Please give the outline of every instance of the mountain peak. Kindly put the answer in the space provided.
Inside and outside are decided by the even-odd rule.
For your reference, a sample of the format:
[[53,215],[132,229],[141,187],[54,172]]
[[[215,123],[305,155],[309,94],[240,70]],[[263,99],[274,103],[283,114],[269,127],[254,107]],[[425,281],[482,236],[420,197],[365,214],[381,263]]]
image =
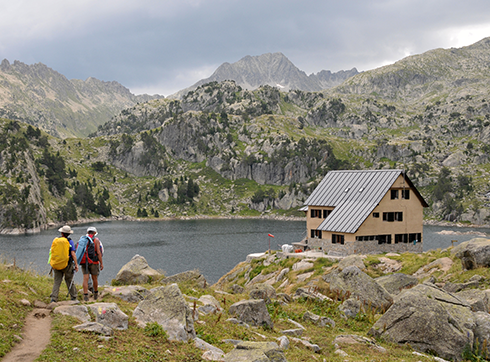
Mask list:
[[254,56],[248,55],[233,63],[226,62],[219,66],[210,77],[199,81],[192,86],[182,90],[169,97],[174,98],[179,98],[188,92],[195,89],[201,85],[215,81],[220,82],[227,80],[233,80],[244,89],[253,90],[265,85],[277,87],[284,91],[294,90],[313,91],[318,91],[338,85],[348,78],[358,73],[355,68],[346,72],[331,73],[330,71],[323,71],[309,76],[303,71],[299,69],[281,52],[275,52]]

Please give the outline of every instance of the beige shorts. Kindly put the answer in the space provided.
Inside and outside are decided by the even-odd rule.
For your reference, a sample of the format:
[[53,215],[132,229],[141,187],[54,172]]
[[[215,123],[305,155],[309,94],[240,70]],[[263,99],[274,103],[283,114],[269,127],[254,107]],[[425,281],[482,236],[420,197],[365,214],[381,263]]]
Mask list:
[[80,267],[84,275],[87,274],[98,276],[100,271],[99,264],[84,263],[86,264],[81,264]]

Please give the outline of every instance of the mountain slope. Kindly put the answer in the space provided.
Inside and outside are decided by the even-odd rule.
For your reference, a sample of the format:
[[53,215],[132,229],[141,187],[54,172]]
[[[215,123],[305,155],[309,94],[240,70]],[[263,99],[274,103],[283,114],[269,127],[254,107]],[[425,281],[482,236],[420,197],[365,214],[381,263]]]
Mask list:
[[5,58],[0,65],[0,116],[12,119],[18,119],[39,127],[56,136],[62,137],[85,136],[96,130],[97,126],[106,122],[116,113],[137,103],[160,97],[148,96],[149,95],[137,96],[131,94],[129,90],[116,82],[105,82],[92,78],[85,80],[69,80],[63,75],[40,63],[28,65],[18,61],[11,64]]
[[316,74],[306,75],[306,73],[300,70],[285,56],[279,52],[277,53],[269,53],[256,56],[247,56],[232,64],[226,62],[219,66],[213,74],[208,78],[199,81],[192,86],[178,92],[170,97],[173,98],[180,98],[188,92],[195,89],[200,86],[214,81],[219,82],[227,80],[233,80],[240,86],[245,89],[250,90],[256,89],[263,85],[269,85],[287,91],[296,89],[306,91],[319,91],[340,84],[346,79],[358,73],[355,68],[349,71],[341,71],[337,73],[332,73],[329,71],[322,71]]
[[488,82],[490,78],[490,38],[486,38],[472,45],[456,49],[436,49],[417,55],[407,57],[393,64],[358,74],[330,91],[346,94],[373,95],[392,100],[409,103],[455,99],[469,95],[484,95],[488,93]]

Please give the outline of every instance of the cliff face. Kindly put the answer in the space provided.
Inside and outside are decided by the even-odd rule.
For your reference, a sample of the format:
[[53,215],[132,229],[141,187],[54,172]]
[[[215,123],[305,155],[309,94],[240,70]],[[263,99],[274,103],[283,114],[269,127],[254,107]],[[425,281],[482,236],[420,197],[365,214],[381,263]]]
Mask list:
[[0,116],[11,119],[17,119],[38,127],[56,136],[61,137],[85,136],[96,130],[97,126],[106,122],[116,113],[139,102],[144,102],[158,97],[145,95],[141,96],[135,96],[126,88],[116,82],[106,82],[91,78],[84,81],[80,80],[69,80],[61,74],[40,63],[29,65],[16,61],[12,64],[5,58],[0,65]]

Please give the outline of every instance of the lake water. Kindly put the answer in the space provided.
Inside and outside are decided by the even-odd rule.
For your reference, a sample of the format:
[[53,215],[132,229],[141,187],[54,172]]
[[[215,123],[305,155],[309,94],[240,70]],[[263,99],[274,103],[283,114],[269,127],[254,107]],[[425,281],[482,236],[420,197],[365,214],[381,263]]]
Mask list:
[[[123,265],[127,263],[134,255],[138,254],[145,257],[151,267],[162,271],[168,276],[189,270],[198,269],[211,285],[240,262],[245,260],[248,254],[266,251],[270,247],[274,250],[278,250],[282,244],[289,244],[300,241],[305,235],[306,221],[290,221],[259,219],[204,219],[202,220],[175,220],[135,222],[117,221],[89,224],[98,228],[100,238],[105,247],[104,268],[100,275],[100,284],[109,284]],[[50,246],[54,237],[59,236],[56,228],[33,235],[9,236],[0,234],[0,254],[3,260],[10,263],[15,259],[17,266],[33,269],[42,274],[46,274],[50,271],[47,261]],[[424,251],[451,246],[451,240],[466,241],[479,236],[474,234],[453,235],[442,235],[437,233],[446,230],[462,233],[472,233],[479,232],[490,236],[490,229],[463,228],[434,226],[424,226]],[[74,226],[73,240],[77,241],[80,236],[86,232],[87,225]],[[81,272],[77,272],[75,281],[81,285]],[[267,235],[272,234],[274,239]]]

